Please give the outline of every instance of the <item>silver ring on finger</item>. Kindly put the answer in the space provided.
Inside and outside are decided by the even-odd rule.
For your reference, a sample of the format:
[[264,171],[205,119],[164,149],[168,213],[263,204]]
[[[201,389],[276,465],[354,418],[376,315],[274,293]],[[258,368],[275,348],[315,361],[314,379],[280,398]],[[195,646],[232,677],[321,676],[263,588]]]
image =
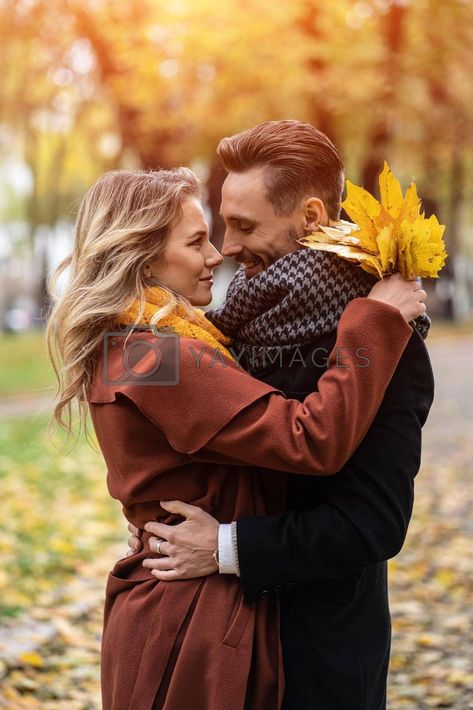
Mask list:
[[165,541],[163,540],[159,540],[156,545],[156,550],[157,554],[164,554],[161,551],[161,544]]

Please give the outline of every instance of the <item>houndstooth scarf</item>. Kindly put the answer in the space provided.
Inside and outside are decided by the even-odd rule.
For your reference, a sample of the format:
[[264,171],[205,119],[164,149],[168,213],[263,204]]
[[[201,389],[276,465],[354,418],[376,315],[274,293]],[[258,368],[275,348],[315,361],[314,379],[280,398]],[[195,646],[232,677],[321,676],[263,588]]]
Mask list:
[[[249,371],[255,372],[264,368],[283,352],[308,343],[335,330],[346,305],[355,298],[366,296],[376,281],[370,274],[331,253],[301,248],[277,260],[261,273],[247,280],[242,266],[236,273],[230,284],[224,306],[206,313],[213,324],[232,339],[232,349],[242,366]],[[427,336],[431,320],[424,314],[416,319],[415,326],[423,338]]]

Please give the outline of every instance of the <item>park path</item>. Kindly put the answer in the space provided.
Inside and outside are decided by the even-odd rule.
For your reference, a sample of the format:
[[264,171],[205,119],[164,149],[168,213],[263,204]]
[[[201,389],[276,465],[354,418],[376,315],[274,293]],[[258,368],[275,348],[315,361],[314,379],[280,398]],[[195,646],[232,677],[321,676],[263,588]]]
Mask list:
[[[393,625],[392,657],[389,683],[388,710],[423,710],[429,708],[473,709],[473,501],[473,336],[459,336],[430,342],[429,346],[436,379],[436,397],[424,434],[424,450],[422,468],[416,483],[416,504],[405,548],[390,565],[390,594]],[[99,710],[99,660],[102,601],[105,570],[112,566],[114,559],[104,559],[88,570],[87,589],[96,600],[85,612],[71,616],[57,600],[51,608],[35,609],[31,615],[40,621],[54,621],[57,635],[36,653],[26,655],[21,665],[5,674],[0,692],[0,708],[11,710],[34,708],[41,710]],[[36,413],[46,404],[37,400],[22,412]]]
[[463,336],[428,344],[435,375],[436,390],[434,403],[424,433],[425,451],[428,456],[438,456],[443,460],[450,459],[465,443],[465,436],[470,435],[470,441],[473,437],[473,336]]
[[404,548],[390,566],[390,594],[393,623],[393,636],[388,708],[414,710],[435,707],[462,710],[473,709],[473,417],[473,336],[458,336],[430,343],[429,347],[436,381],[436,395],[424,433],[422,468],[416,482],[416,499],[413,517]]

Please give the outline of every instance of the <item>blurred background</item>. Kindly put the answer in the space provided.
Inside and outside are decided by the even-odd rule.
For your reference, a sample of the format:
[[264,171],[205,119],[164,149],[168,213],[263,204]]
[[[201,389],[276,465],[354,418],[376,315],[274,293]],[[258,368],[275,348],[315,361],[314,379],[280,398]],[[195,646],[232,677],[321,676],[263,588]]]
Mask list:
[[[74,217],[82,195],[98,175],[113,168],[191,166],[204,181],[213,241],[220,247],[223,226],[217,214],[224,175],[214,153],[219,139],[268,119],[292,118],[309,121],[326,133],[342,151],[348,178],[377,194],[377,179],[385,158],[405,188],[415,178],[427,214],[434,212],[446,226],[445,239],[449,257],[439,279],[426,283],[433,323],[429,344],[438,382],[437,399],[426,431],[424,462],[410,535],[403,553],[390,565],[394,630],[390,689],[391,707],[473,707],[473,655],[471,597],[472,426],[473,296],[473,5],[471,0],[294,0],[284,3],[250,0],[0,0],[0,58],[2,82],[0,97],[0,473],[5,525],[0,540],[0,707],[97,708],[101,606],[105,573],[125,548],[127,535],[118,505],[107,497],[103,459],[80,438],[72,452],[60,452],[61,437],[50,440],[46,432],[55,382],[45,351],[43,331],[48,302],[45,286],[48,273],[71,250]],[[233,266],[225,264],[215,288],[215,303],[222,300]]]

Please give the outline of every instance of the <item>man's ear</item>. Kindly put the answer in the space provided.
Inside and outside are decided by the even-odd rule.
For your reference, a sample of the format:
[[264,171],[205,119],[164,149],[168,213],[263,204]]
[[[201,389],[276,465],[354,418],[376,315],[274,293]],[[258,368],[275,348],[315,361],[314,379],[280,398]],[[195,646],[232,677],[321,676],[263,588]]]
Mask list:
[[313,197],[306,199],[304,210],[305,227],[308,234],[318,230],[319,225],[327,223],[327,215],[323,201],[320,198]]

